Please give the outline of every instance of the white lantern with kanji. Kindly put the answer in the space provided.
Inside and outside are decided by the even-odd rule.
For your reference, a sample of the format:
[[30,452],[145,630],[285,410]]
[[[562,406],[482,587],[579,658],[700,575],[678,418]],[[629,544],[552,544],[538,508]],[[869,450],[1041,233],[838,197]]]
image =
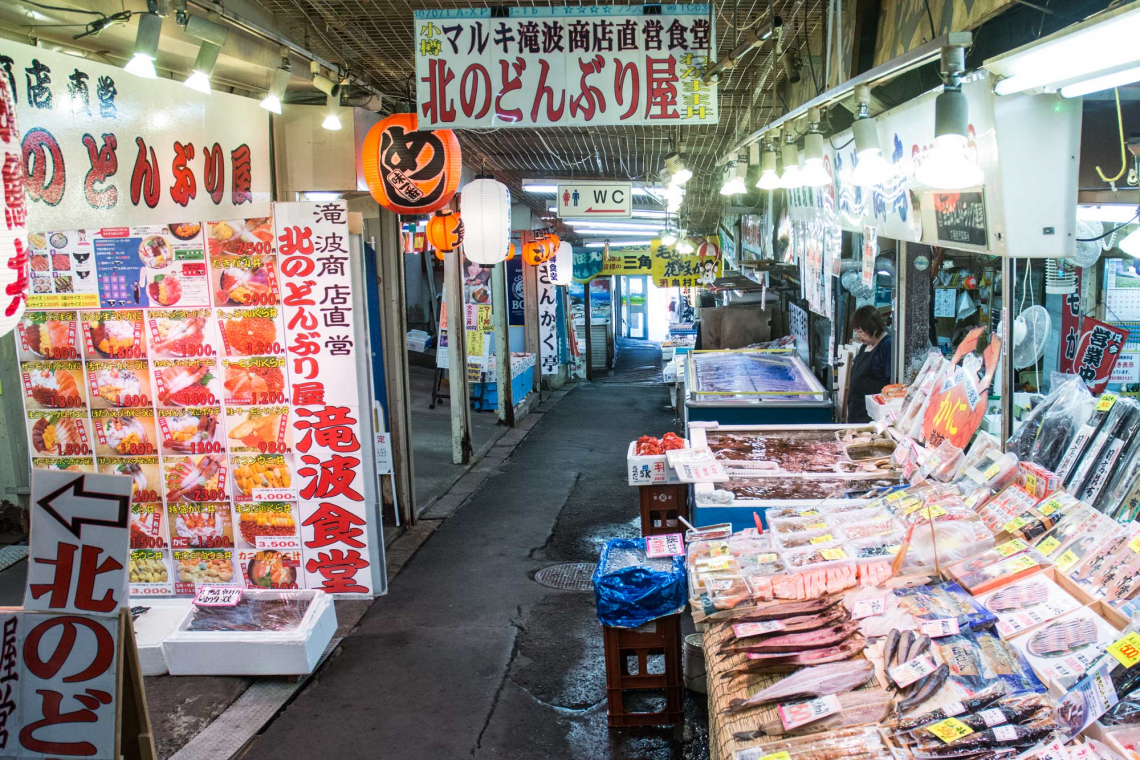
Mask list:
[[510,243],[511,223],[511,202],[510,191],[505,185],[490,178],[477,178],[463,188],[460,200],[460,211],[464,224],[463,253],[468,260],[486,268],[506,260]]
[[550,271],[553,284],[563,286],[571,285],[573,265],[573,250],[571,245],[567,240],[562,240],[550,263]]
[[0,76],[0,166],[3,186],[0,195],[3,225],[0,229],[0,336],[5,335],[13,329],[23,315],[29,286],[29,256],[27,246],[27,218],[23,180],[24,176],[20,134],[16,120],[15,102],[6,78]]

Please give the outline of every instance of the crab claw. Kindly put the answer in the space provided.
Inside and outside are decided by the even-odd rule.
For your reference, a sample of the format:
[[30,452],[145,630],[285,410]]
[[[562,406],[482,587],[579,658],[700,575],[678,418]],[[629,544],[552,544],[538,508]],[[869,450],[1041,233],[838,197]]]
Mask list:
[[1001,353],[1002,341],[998,336],[994,335],[989,342],[983,353],[984,364],[986,368],[986,372],[982,379],[980,386],[979,391],[983,392],[988,389],[998,366]]
[[975,351],[979,340],[985,329],[984,327],[977,327],[969,332],[967,336],[961,341],[952,359],[952,365],[958,365],[963,357]]

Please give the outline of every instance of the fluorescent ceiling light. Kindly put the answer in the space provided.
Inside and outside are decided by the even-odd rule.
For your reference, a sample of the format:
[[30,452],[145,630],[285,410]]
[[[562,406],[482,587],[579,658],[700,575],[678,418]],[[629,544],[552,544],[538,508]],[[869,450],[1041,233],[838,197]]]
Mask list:
[[589,229],[577,229],[576,231],[583,236],[589,237],[604,236],[642,236],[648,234],[656,234],[659,230],[655,228],[627,229],[597,228],[591,228]]
[[[522,190],[529,193],[536,194],[553,194],[557,193],[557,184],[550,184],[535,182],[524,181],[522,185]],[[642,197],[656,197],[654,193],[645,187],[634,186],[632,189],[633,196]]]
[[308,191],[303,193],[303,195],[306,201],[315,202],[333,202],[341,199],[341,193],[337,192],[321,191]]
[[1081,82],[1064,86],[1060,90],[1060,95],[1065,98],[1073,98],[1096,92],[1130,84],[1140,81],[1140,66],[1135,66],[1117,72],[1087,79]]
[[[638,240],[634,241],[625,241],[609,243],[611,248],[622,247],[646,247],[652,244],[653,240]],[[589,248],[604,248],[608,243],[603,241],[601,242],[588,242],[583,246]]]
[[330,93],[326,95],[326,100],[329,111],[322,124],[322,128],[332,131],[340,130],[342,127],[340,117],[340,95]]
[[207,95],[211,94],[211,87],[209,74],[203,71],[196,71],[192,72],[184,82],[185,86],[192,89]]
[[1081,220],[1107,222],[1115,224],[1122,224],[1130,222],[1137,214],[1137,205],[1108,204],[1106,205],[1078,205],[1076,219]]
[[592,228],[621,229],[643,231],[655,231],[661,228],[661,223],[653,220],[647,220],[643,223],[610,221],[606,220],[583,220],[569,219],[563,221],[567,224],[576,228]]
[[[644,209],[638,209],[636,208],[632,210],[632,218],[659,219],[663,219],[667,217],[668,213],[662,210]],[[558,212],[558,206],[548,206],[548,211],[554,213]],[[574,223],[570,220],[564,220],[572,223]]]
[[1037,41],[987,64],[987,68],[1006,77],[995,85],[994,92],[1003,95],[1039,88],[1058,88],[1115,72],[1140,63],[1140,51],[1134,42],[1140,35],[1140,7],[1125,12],[1104,14],[1105,18],[1091,19]]

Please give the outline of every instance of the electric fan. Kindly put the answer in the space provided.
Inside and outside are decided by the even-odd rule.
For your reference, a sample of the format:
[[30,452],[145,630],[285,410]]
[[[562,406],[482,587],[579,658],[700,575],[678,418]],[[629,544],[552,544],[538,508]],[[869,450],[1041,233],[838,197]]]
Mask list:
[[1024,369],[1037,363],[1043,356],[1049,338],[1051,319],[1047,310],[1042,305],[1032,305],[1017,316],[1013,323],[1012,358],[1015,368]]

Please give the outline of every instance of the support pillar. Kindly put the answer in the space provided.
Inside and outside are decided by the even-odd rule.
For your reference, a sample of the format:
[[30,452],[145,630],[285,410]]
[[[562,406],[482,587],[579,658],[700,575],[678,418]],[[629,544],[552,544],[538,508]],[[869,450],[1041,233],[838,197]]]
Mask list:
[[454,464],[464,465],[470,462],[472,450],[470,424],[470,391],[467,371],[465,311],[463,296],[463,258],[461,249],[445,254],[444,266],[445,276],[444,290],[447,320],[449,393],[452,434],[452,460]]

